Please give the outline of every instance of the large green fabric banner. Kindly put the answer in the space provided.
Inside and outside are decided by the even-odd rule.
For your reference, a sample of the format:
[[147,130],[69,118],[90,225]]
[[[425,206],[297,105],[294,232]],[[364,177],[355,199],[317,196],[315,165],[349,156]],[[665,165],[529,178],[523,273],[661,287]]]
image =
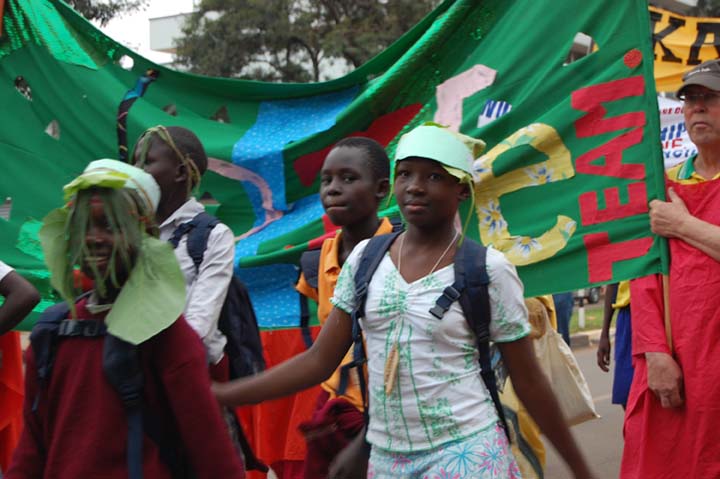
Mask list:
[[[517,266],[529,296],[610,282],[661,271],[666,260],[662,242],[650,235],[647,202],[663,195],[663,172],[647,3],[635,1],[578,2],[574,0],[447,0],[383,53],[346,77],[320,84],[273,84],[196,76],[156,66],[108,38],[59,0],[6,0],[0,41],[0,158],[3,166],[0,194],[12,200],[10,219],[0,221],[0,257],[40,285],[47,301],[53,301],[37,244],[38,219],[61,202],[61,187],[95,158],[118,156],[116,118],[125,99],[129,148],[144,129],[158,124],[187,126],[200,136],[212,161],[198,195],[210,194],[219,204],[213,210],[237,235],[236,273],[248,284],[263,328],[291,327],[298,325],[298,298],[293,289],[298,255],[335,229],[324,216],[317,195],[319,169],[332,144],[349,135],[371,136],[386,146],[391,155],[401,134],[429,119],[486,141],[488,149],[475,163],[477,209],[467,233],[504,251]],[[564,63],[579,31],[591,36],[597,48],[590,55],[570,64]],[[118,61],[123,55],[133,58],[134,66],[126,71]]]

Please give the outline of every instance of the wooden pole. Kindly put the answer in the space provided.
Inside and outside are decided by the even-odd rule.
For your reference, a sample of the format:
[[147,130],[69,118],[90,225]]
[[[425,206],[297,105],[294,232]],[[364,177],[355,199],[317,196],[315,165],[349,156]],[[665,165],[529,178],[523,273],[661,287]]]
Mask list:
[[672,334],[671,325],[671,316],[670,307],[669,290],[670,292],[669,276],[666,274],[662,274],[662,280],[664,315],[664,321],[666,337],[668,346],[672,355],[673,352]]

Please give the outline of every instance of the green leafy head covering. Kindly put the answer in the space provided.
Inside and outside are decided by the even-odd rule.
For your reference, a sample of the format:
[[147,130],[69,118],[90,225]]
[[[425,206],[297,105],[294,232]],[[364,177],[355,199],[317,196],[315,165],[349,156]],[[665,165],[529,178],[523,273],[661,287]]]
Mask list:
[[[115,160],[100,160],[91,163],[80,176],[64,187],[67,205],[50,212],[43,221],[40,235],[45,261],[51,274],[51,284],[70,305],[75,318],[74,298],[81,292],[76,288],[73,271],[80,265],[85,265],[90,270],[100,297],[104,297],[108,287],[121,288],[106,319],[109,333],[131,343],[139,344],[166,328],[176,320],[182,312],[185,304],[185,282],[171,246],[151,235],[158,233],[153,215],[159,199],[159,189],[152,176],[139,169]],[[107,225],[113,237],[113,244],[107,270],[104,274],[99,271],[92,249],[87,242],[88,229],[91,223],[91,207],[101,203]]]

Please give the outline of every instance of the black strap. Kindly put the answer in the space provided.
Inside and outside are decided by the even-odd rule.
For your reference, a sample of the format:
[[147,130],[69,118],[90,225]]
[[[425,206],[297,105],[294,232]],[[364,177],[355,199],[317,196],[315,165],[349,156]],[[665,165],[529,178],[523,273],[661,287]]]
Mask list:
[[390,234],[375,236],[369,240],[362,254],[354,277],[355,293],[355,308],[351,314],[353,347],[353,361],[341,367],[340,381],[338,389],[339,396],[345,393],[349,382],[349,369],[358,368],[358,381],[364,405],[364,413],[367,421],[368,409],[368,394],[363,367],[367,360],[360,324],[360,318],[364,317],[365,311],[365,304],[367,297],[368,287],[374,273],[395,239],[400,235],[402,231],[396,231]]
[[209,236],[213,228],[219,223],[219,219],[203,211],[199,213],[190,221],[182,224],[177,227],[168,241],[176,248],[183,236],[188,235],[187,242],[187,251],[194,264],[197,273],[203,260],[204,254],[207,247]]
[[[481,376],[495,406],[499,419],[509,441],[511,439],[503,407],[500,400],[495,374],[491,364],[490,347],[490,332],[491,310],[488,290],[490,281],[486,266],[487,249],[481,245],[469,239],[465,238],[456,252],[454,264],[455,272],[455,281],[451,288],[460,293],[458,299],[469,325],[476,335],[480,366]],[[444,292],[438,302],[445,296]],[[433,309],[439,307],[437,303]]]

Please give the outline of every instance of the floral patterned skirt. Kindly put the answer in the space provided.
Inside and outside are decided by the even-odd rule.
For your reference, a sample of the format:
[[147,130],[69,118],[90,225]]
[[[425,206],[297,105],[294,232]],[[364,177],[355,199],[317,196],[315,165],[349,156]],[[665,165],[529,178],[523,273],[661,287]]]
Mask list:
[[500,425],[496,425],[465,439],[448,443],[432,450],[410,453],[396,453],[373,447],[369,462],[368,479],[521,479],[521,474],[512,453],[504,431]]

